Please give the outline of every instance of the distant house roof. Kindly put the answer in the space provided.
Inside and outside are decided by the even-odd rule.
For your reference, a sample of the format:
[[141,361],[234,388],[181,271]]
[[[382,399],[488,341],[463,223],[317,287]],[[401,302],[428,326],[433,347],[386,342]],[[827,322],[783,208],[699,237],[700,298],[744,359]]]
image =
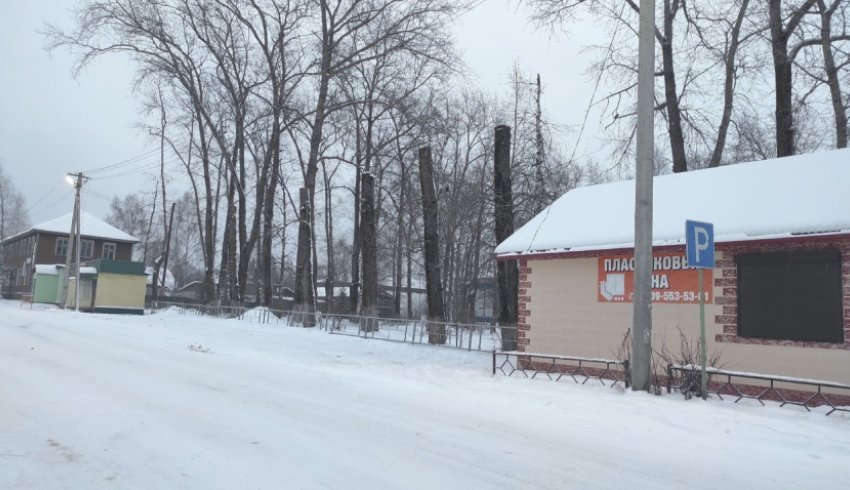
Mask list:
[[[176,285],[176,281],[170,270],[166,269],[165,274],[164,287],[169,290],[174,290]],[[150,286],[153,282],[154,266],[145,266],[144,271],[146,278],[146,284]],[[158,279],[162,285],[163,284],[163,280],[161,276]]]
[[[96,238],[123,242],[138,243],[138,239],[120,230],[100,219],[90,214],[83,212],[81,215],[81,224],[80,222],[81,236],[88,238]],[[9,238],[7,241],[34,231],[67,235],[70,233],[72,218],[72,213],[67,214],[36,225],[24,232]]]
[[[689,219],[714,223],[715,242],[727,242],[784,238],[802,235],[842,234],[850,232],[850,148],[654,177],[653,242],[654,246],[683,244],[685,221]],[[504,257],[551,253],[627,248],[634,247],[635,182],[633,180],[574,189],[565,194],[497,246],[495,254]]]

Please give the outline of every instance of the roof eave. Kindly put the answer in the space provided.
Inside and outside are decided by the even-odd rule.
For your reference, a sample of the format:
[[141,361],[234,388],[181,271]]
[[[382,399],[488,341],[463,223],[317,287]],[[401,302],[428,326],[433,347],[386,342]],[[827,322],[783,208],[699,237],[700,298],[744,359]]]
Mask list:
[[[583,248],[576,250],[565,249],[522,252],[509,252],[495,255],[497,260],[512,260],[525,259],[542,260],[562,258],[574,258],[599,255],[601,253],[620,253],[632,251],[634,246],[619,246],[607,247],[603,246],[592,248]],[[827,233],[805,234],[771,237],[755,237],[747,239],[717,240],[716,246],[727,246],[744,245],[755,246],[769,244],[794,243],[809,241],[821,241],[821,242],[850,239],[850,231],[842,231]],[[661,251],[682,248],[686,244],[677,243],[654,245],[653,250]]]

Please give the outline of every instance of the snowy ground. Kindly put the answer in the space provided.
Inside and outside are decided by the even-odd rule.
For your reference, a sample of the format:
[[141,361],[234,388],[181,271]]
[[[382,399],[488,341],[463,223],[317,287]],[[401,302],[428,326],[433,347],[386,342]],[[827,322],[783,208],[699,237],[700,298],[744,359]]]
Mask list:
[[142,317],[94,315],[53,310],[20,309],[17,302],[0,302],[0,489],[84,488],[441,488],[847,488],[850,453],[850,416],[830,416],[791,409],[652,396],[597,387],[490,376],[488,354],[330,335],[324,332],[230,320],[213,320],[168,312]]

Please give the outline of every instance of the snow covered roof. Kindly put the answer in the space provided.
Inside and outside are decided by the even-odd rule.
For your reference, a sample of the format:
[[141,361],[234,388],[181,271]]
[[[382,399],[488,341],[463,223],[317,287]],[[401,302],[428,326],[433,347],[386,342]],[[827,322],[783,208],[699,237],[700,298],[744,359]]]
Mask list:
[[[350,287],[346,286],[333,286],[333,293],[334,297],[347,297],[350,293]],[[316,293],[317,297],[322,298],[326,298],[326,288],[321,286],[316,288]]]
[[[117,241],[137,243],[138,239],[120,230],[100,219],[88,213],[82,212],[80,227],[82,236],[88,238],[97,238]],[[29,231],[38,231],[68,235],[71,229],[72,213],[67,214],[39,224],[32,227]]]
[[[59,264],[35,264],[35,274],[52,275],[59,275]],[[61,267],[65,267],[62,264]]]
[[[653,245],[683,245],[685,221],[689,219],[714,223],[715,242],[725,242],[780,238],[798,235],[819,235],[850,232],[850,148],[661,176],[654,178]],[[495,254],[502,256],[628,248],[634,247],[634,216],[635,182],[631,180],[576,189],[566,193],[497,246]]]
[[[164,285],[166,289],[171,290],[175,289],[176,285],[176,281],[174,277],[170,271],[166,269],[165,274],[165,278]],[[154,266],[145,266],[146,281],[146,285],[151,285],[153,281]],[[158,279],[161,283],[162,279],[160,276]]]

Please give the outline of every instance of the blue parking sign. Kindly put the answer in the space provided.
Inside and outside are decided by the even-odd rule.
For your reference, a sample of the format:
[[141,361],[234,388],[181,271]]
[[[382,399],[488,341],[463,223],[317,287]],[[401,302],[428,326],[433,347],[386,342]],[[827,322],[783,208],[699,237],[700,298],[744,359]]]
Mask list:
[[697,268],[715,268],[715,254],[713,224],[709,223],[687,220],[686,223],[686,257],[689,266]]

